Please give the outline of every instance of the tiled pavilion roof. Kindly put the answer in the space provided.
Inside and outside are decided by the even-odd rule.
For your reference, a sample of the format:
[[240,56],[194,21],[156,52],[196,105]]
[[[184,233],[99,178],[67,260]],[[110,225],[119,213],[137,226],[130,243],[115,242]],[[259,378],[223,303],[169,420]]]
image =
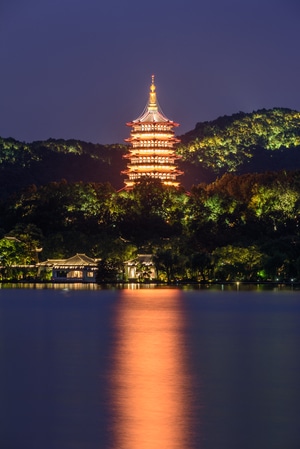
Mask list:
[[49,259],[45,261],[38,264],[40,266],[47,266],[55,268],[82,268],[88,266],[97,266],[98,259],[94,259],[89,257],[85,254],[78,254],[77,252],[77,254],[67,259]]

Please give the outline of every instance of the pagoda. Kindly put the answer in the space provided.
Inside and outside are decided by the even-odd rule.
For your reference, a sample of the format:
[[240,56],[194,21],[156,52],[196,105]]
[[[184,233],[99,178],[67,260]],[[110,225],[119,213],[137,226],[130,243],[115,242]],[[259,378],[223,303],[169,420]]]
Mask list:
[[121,172],[129,177],[125,181],[126,189],[131,189],[137,183],[143,179],[159,179],[164,185],[178,187],[179,183],[176,178],[183,173],[177,169],[176,161],[180,156],[176,155],[174,145],[180,141],[175,136],[174,128],[180,125],[172,121],[167,118],[162,111],[157,101],[156,88],[154,81],[154,75],[152,75],[152,82],[150,88],[149,99],[143,112],[136,120],[126,123],[131,129],[130,137],[124,140],[130,143],[130,148],[128,153],[123,157],[129,160],[126,171]]

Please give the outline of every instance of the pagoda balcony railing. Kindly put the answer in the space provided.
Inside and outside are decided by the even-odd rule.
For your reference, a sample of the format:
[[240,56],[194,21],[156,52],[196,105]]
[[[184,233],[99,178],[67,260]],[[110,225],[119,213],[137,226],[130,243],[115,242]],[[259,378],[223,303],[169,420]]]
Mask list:
[[175,159],[174,158],[166,157],[165,158],[161,157],[132,157],[130,163],[133,164],[174,164]]
[[181,159],[182,156],[177,154],[168,152],[169,153],[162,153],[158,154],[158,153],[153,154],[153,152],[145,153],[142,154],[137,152],[132,153],[123,155],[124,159],[135,160],[140,159],[138,160],[143,160],[147,159],[148,162],[150,157],[152,161],[153,157],[156,161],[157,158],[168,159],[176,160]]
[[163,172],[165,173],[170,172],[168,173],[175,172],[173,173],[177,172],[177,171],[176,167],[152,167],[146,168],[148,167],[138,168],[138,169],[135,167],[128,167],[129,172],[133,173],[140,173],[159,172]]
[[133,129],[132,129],[130,133],[131,137],[133,135],[156,137],[156,136],[159,138],[165,138],[167,139],[175,137],[176,138],[174,133],[172,130],[162,131],[157,131],[151,132]]
[[162,174],[160,173],[152,173],[151,175],[147,174],[143,174],[136,176],[131,176],[128,181],[130,182],[134,181],[136,182],[138,181],[146,178],[151,179],[159,179],[163,181],[165,180],[168,181],[173,181],[177,183],[178,184],[180,184],[176,182],[176,176]]
[[128,150],[132,154],[137,153],[135,154],[144,155],[154,155],[158,154],[167,155],[169,154],[170,155],[176,154],[176,150],[175,149],[170,147],[168,149],[167,147],[163,148],[153,147],[149,148],[141,147],[134,147]]
[[130,137],[125,139],[126,142],[134,142],[138,141],[145,142],[145,141],[150,143],[153,142],[160,142],[164,143],[166,142],[174,144],[180,142],[180,140],[173,136],[164,136],[156,136],[150,135],[134,134],[132,133]]
[[140,142],[136,142],[127,150],[129,151],[138,150],[142,152],[143,151],[149,151],[153,152],[158,151],[167,151],[174,152],[175,150],[174,145],[169,144],[169,145],[151,145],[144,144]]
[[135,147],[128,150],[130,151],[126,154],[137,154],[140,156],[146,155],[144,156],[152,155],[150,156],[157,155],[166,155],[164,156],[171,155],[176,155],[176,150],[173,148],[147,148]]
[[169,177],[175,179],[179,176],[183,174],[183,172],[179,170],[171,170],[173,171],[167,170],[160,170],[157,169],[153,170],[145,170],[141,171],[135,170],[125,170],[121,172],[122,174],[126,175],[131,179],[136,179],[140,177],[145,177],[150,176],[152,177],[153,175],[160,176]]
[[156,149],[161,150],[173,150],[176,148],[175,147],[174,143],[170,142],[160,143],[156,142],[150,143],[152,142],[134,141],[131,145],[128,150],[134,149],[147,150],[152,150]]
[[[170,187],[178,188],[180,185],[180,183],[174,179],[156,178],[160,180],[163,185]],[[125,180],[126,189],[130,189],[134,188],[135,185],[143,179],[144,178],[136,178],[138,179],[130,180]]]
[[130,154],[135,155],[141,157],[145,156],[146,157],[160,155],[158,156],[168,157],[172,156],[176,154],[175,151],[170,148],[163,148],[165,149],[158,148],[152,149],[148,148],[148,149],[133,148],[130,150]]
[[134,125],[131,127],[132,131],[130,132],[135,132],[151,134],[155,133],[156,134],[173,134],[175,133],[173,125],[169,125],[164,128],[166,129],[159,129],[154,127],[146,129],[145,126],[138,125]]
[[150,166],[151,167],[175,167],[176,169],[176,165],[171,161],[165,162],[152,162],[145,161],[141,162],[130,162],[128,165],[128,167],[133,168],[146,167]]
[[127,172],[130,173],[149,173],[153,172],[168,173],[179,173],[179,172],[176,167],[163,167],[165,166],[157,167],[142,167],[138,168],[129,166]]

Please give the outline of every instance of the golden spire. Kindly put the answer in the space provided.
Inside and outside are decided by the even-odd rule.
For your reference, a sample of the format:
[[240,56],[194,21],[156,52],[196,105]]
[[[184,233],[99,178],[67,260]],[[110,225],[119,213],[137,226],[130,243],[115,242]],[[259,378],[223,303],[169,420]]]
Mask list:
[[156,95],[156,87],[154,83],[154,75],[152,75],[152,82],[150,88],[150,93],[149,97],[148,110],[155,111],[159,110],[158,109]]

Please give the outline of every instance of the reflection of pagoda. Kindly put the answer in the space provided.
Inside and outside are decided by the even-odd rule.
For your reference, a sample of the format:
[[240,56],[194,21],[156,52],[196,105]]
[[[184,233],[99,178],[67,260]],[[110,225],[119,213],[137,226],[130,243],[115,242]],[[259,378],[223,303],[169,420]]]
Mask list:
[[132,128],[130,138],[124,139],[131,144],[130,152],[123,157],[130,159],[126,169],[123,173],[129,177],[125,180],[126,188],[132,188],[136,182],[146,178],[161,180],[163,184],[178,187],[180,183],[175,179],[182,173],[176,168],[175,161],[180,157],[175,154],[174,146],[179,140],[175,138],[173,128],[180,125],[168,119],[161,110],[157,101],[156,94],[156,90],[153,74],[148,103],[143,112],[137,119],[126,124]]

